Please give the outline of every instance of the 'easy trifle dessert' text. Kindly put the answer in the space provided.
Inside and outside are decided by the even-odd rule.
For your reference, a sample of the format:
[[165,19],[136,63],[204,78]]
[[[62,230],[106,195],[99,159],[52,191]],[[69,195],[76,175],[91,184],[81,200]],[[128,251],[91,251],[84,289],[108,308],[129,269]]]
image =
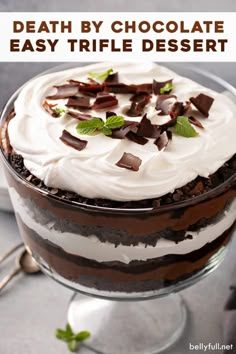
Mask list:
[[234,230],[236,215],[236,195],[235,182],[236,160],[236,106],[229,98],[175,73],[164,67],[152,63],[138,64],[129,63],[115,64],[100,63],[53,73],[33,79],[23,87],[1,131],[2,147],[12,168],[7,172],[11,196],[22,235],[37,260],[55,277],[85,291],[93,289],[126,293],[152,291],[178,284],[213,266],[222,253]]

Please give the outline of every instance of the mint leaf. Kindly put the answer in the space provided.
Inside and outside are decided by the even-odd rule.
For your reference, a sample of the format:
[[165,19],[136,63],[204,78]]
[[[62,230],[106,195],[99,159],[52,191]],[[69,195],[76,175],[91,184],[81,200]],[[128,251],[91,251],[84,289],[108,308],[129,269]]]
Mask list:
[[92,119],[80,122],[78,124],[76,127],[78,133],[82,135],[91,135],[98,131],[104,134],[105,135],[112,135],[112,129],[116,129],[121,127],[123,126],[125,121],[123,116],[117,116],[113,115],[115,116],[110,116],[105,122],[99,118],[97,117],[93,117]]
[[160,90],[160,94],[166,94],[170,92],[173,88],[173,83],[169,82],[171,83],[166,83]]
[[179,135],[185,137],[189,138],[190,137],[195,137],[199,135],[199,134],[192,126],[189,122],[188,117],[184,116],[179,116],[178,118],[177,116],[177,121],[174,127],[174,132]]
[[66,341],[68,337],[66,333],[67,332],[61,329],[56,329],[55,335],[58,339]]
[[82,331],[78,333],[75,337],[76,340],[80,342],[85,340],[89,338],[90,336],[90,332],[86,331]]
[[67,323],[66,326],[65,333],[69,336],[73,336],[74,334],[71,327],[69,323]]
[[55,333],[56,338],[57,338],[66,342],[68,347],[69,351],[74,352],[77,350],[78,344],[78,343],[83,341],[89,338],[90,336],[90,332],[86,331],[82,331],[77,333],[74,333],[70,325],[67,323],[65,330],[58,328]]
[[79,122],[77,126],[76,127],[77,132],[82,135],[91,135],[98,129],[102,129],[104,125],[104,122],[99,118],[95,117],[89,120]]
[[124,124],[124,117],[122,116],[117,116],[113,115],[115,116],[111,116],[108,118],[107,119],[105,123],[105,127],[110,129],[114,129],[122,127]]
[[89,76],[94,79],[99,79],[97,80],[102,81],[106,80],[107,77],[112,73],[113,73],[113,69],[111,68],[106,71],[101,73],[89,72]]
[[58,114],[65,113],[68,111],[64,108],[56,107],[54,110],[54,112]]
[[67,345],[69,350],[69,351],[74,352],[78,349],[77,348],[78,344],[76,339],[73,339],[69,341]]
[[110,129],[105,126],[100,130],[104,135],[112,135],[112,130]]

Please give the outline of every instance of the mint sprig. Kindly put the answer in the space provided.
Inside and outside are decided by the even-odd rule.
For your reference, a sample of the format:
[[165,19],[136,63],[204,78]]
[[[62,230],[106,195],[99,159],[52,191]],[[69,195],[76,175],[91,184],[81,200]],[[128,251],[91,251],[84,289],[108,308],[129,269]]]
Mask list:
[[92,119],[84,121],[79,122],[77,126],[76,127],[77,132],[82,135],[93,135],[94,132],[103,128],[104,124],[104,123],[100,118],[94,117]]
[[170,83],[166,83],[161,89],[160,87],[160,94],[166,94],[170,93],[173,89],[173,87],[174,87],[172,82],[168,82]]
[[91,72],[88,73],[89,77],[94,78],[92,79],[96,79],[100,81],[105,81],[109,75],[113,73],[113,69],[111,68],[110,68],[104,72],[99,73]]
[[54,110],[55,113],[58,114],[66,113],[67,111],[67,109],[58,107],[57,106]]
[[190,123],[187,116],[178,116],[177,119],[176,123],[174,127],[174,132],[179,135],[185,137],[189,138],[190,137],[195,137],[199,135],[199,134],[193,127]]
[[78,124],[76,127],[77,132],[82,135],[92,135],[96,132],[100,132],[104,134],[105,135],[112,135],[112,130],[115,129],[122,127],[124,124],[124,117],[120,116],[117,116],[113,115],[115,116],[111,116],[105,121],[104,121],[97,117],[93,117],[92,119],[80,122]]
[[65,330],[58,328],[55,333],[56,338],[63,341],[67,343],[67,346],[70,352],[75,352],[78,348],[79,343],[84,341],[90,337],[90,332],[86,331],[82,331],[77,333],[74,333],[70,325],[68,323],[65,328]]

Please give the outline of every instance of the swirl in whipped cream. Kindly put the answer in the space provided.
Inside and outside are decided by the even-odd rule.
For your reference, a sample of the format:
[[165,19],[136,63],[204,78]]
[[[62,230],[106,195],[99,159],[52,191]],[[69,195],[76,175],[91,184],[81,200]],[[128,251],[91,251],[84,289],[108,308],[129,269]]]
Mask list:
[[[173,191],[200,176],[207,177],[214,172],[236,153],[235,133],[236,129],[236,107],[228,97],[206,88],[191,80],[180,76],[166,68],[152,63],[138,64],[128,63],[100,63],[49,74],[33,79],[24,86],[15,103],[15,117],[9,122],[9,137],[12,146],[17,153],[23,156],[26,168],[33,174],[44,181],[47,186],[72,191],[87,198],[103,198],[120,201],[132,201],[159,197]],[[83,151],[78,151],[66,145],[59,139],[64,128],[72,134],[84,140],[85,135],[79,135],[76,131],[77,120],[65,114],[55,119],[43,109],[42,104],[46,96],[55,93],[51,86],[64,84],[69,79],[85,81],[89,71],[100,72],[110,67],[119,72],[120,82],[128,84],[138,84],[150,82],[154,79],[161,81],[173,79],[174,89],[172,93],[177,96],[179,101],[185,102],[192,96],[196,97],[200,93],[204,93],[214,98],[214,102],[209,113],[209,117],[200,119],[205,129],[194,128],[199,132],[199,136],[194,138],[187,138],[173,134],[173,138],[165,150],[159,151],[151,139],[144,147],[126,139],[120,140],[107,137],[101,134],[94,136],[86,136],[87,146]],[[120,159],[124,152],[132,153],[143,160],[139,170],[135,172],[116,166],[116,162]],[[161,123],[169,118],[157,115],[155,108],[156,96],[153,95],[152,100],[144,110],[153,124]],[[113,111],[129,120],[125,113],[126,109],[130,104],[130,95],[116,95],[120,105]],[[90,111],[91,115],[105,118],[105,113]],[[56,101],[60,107],[64,106],[67,100]],[[133,120],[140,121],[142,117],[138,117]]]

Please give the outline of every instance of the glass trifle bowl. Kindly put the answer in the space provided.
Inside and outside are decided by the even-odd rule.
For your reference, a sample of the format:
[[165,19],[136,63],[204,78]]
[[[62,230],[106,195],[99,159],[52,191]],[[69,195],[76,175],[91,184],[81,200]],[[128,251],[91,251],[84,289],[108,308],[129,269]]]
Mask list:
[[[62,284],[81,294],[73,298],[69,306],[68,319],[74,330],[90,330],[91,336],[88,345],[105,353],[114,354],[158,353],[174,343],[183,332],[186,322],[186,311],[183,299],[175,293],[193,284],[214,270],[224,258],[225,252],[234,232],[236,215],[236,149],[235,142],[228,141],[235,150],[227,159],[220,162],[219,167],[208,176],[196,176],[185,183],[180,181],[178,187],[157,197],[124,201],[98,197],[91,198],[85,193],[92,180],[86,181],[82,175],[78,175],[74,183],[84,185],[84,192],[79,194],[67,189],[62,188],[34,174],[35,156],[46,151],[28,151],[26,159],[12,146],[8,127],[15,118],[20,105],[19,101],[29,104],[25,97],[20,97],[26,86],[31,84],[32,101],[37,92],[42,107],[53,122],[59,119],[70,127],[71,122],[87,119],[88,109],[83,108],[76,118],[78,107],[72,106],[72,115],[68,118],[68,112],[56,111],[52,104],[46,107],[44,100],[48,91],[41,94],[42,87],[33,79],[11,97],[3,110],[1,120],[1,149],[11,198],[21,235],[29,251],[45,273]],[[235,89],[223,80],[201,70],[181,64],[168,64],[169,68],[182,75],[221,94],[227,104],[234,110]],[[78,78],[71,74],[70,70],[76,70],[77,64],[68,64],[51,69],[37,78],[46,77],[47,91],[54,85],[64,84],[65,78],[58,84],[53,75],[68,69],[66,80],[71,80],[70,85],[80,85]],[[92,175],[93,190],[108,183],[105,178],[102,182],[97,163],[98,176]],[[208,119],[200,117],[194,127],[201,132],[199,122],[205,123]],[[84,86],[103,85],[91,79]],[[122,114],[126,116],[128,103],[121,107]],[[73,168],[64,171],[69,177],[71,182]],[[199,139],[181,137],[180,142],[185,144],[190,139]],[[129,144],[137,145],[139,150],[143,145],[133,140]],[[128,182],[124,193],[128,194],[132,187]],[[54,170],[54,179],[56,180],[60,170]],[[78,72],[86,72],[87,68],[82,66]],[[30,134],[30,130],[23,127],[24,134]],[[96,64],[95,69],[102,71],[102,67]],[[98,135],[88,137],[88,143]],[[177,179],[177,175],[171,175],[171,181]],[[112,348],[107,339],[112,337]],[[31,164],[24,164],[25,159],[30,160]],[[109,137],[105,137],[107,142],[114,141]],[[118,139],[114,140],[116,145],[122,142]],[[49,155],[46,165],[52,161]],[[194,156],[197,164],[202,162]],[[81,163],[86,166],[86,157]],[[166,149],[172,145],[173,137]],[[107,162],[112,163],[110,154]],[[65,148],[74,150],[72,145]],[[129,175],[137,173],[129,170]],[[165,153],[163,145],[160,152]],[[147,173],[154,173],[149,168]],[[169,100],[176,97],[165,97]],[[141,117],[135,120],[140,123]],[[59,161],[54,158],[54,164]],[[138,187],[135,193],[139,194]]]

